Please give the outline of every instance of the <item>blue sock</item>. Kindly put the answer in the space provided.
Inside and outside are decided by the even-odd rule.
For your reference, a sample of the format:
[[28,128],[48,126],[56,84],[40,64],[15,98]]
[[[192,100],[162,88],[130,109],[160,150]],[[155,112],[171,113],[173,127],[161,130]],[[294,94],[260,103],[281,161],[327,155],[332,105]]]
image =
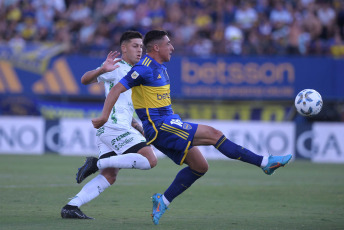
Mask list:
[[172,202],[172,200],[183,192],[188,188],[198,179],[204,175],[204,173],[200,173],[193,170],[189,167],[186,167],[179,171],[179,172],[174,180],[167,190],[165,191],[164,195],[166,199],[170,202]]
[[259,168],[263,159],[263,156],[258,155],[234,143],[229,140],[223,135],[214,146],[215,147],[223,154],[229,158],[239,160],[258,166]]

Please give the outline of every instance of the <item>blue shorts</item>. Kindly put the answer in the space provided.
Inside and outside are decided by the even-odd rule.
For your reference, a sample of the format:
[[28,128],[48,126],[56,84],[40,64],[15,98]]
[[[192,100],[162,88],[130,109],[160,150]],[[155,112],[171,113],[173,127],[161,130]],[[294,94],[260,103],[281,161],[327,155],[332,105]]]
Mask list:
[[155,147],[175,162],[176,164],[181,165],[183,164],[189,149],[193,147],[191,144],[193,140],[195,134],[198,127],[198,124],[186,122],[183,122],[178,114],[174,114],[165,118],[160,127],[156,127],[158,131],[157,137],[152,143]]

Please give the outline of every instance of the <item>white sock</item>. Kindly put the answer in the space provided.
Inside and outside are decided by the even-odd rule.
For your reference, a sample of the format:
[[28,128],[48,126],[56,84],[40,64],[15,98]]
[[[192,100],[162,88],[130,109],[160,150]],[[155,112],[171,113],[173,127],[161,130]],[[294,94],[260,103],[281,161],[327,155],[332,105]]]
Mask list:
[[148,159],[140,154],[136,153],[129,153],[124,155],[112,156],[107,158],[99,159],[97,163],[98,169],[113,168],[131,169],[133,168],[137,169],[146,170],[151,169],[150,163],[149,163]]
[[77,206],[79,207],[87,203],[95,198],[107,188],[111,185],[103,175],[97,175],[97,176],[87,183],[76,196],[72,198],[72,200],[67,204],[70,205]]
[[164,195],[162,197],[164,204],[168,207],[170,203],[166,198]]
[[268,157],[264,156],[262,162],[261,163],[261,167],[260,165],[261,168],[265,167],[268,163]]

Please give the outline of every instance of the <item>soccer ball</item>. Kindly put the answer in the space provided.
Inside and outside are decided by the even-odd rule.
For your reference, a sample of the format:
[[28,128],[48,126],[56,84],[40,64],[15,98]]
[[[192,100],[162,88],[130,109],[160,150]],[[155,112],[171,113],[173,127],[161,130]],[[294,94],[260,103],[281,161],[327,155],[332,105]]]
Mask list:
[[303,116],[313,116],[317,114],[321,111],[323,103],[321,95],[315,90],[313,89],[304,89],[298,93],[295,99],[295,106],[299,114]]

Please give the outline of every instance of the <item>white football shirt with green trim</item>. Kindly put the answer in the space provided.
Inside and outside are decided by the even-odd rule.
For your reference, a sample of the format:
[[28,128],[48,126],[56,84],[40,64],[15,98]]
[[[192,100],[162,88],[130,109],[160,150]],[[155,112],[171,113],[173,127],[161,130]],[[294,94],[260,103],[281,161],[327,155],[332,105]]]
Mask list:
[[[134,110],[131,96],[132,92],[131,89],[123,93],[121,93],[116,103],[111,112],[107,122],[103,126],[110,127],[115,127],[117,124],[122,125],[127,127],[131,127],[132,119]],[[105,96],[107,96],[114,85],[115,85],[131,70],[132,66],[123,60],[115,64],[120,66],[120,67],[110,72],[105,73],[97,77],[97,82],[104,82]]]

